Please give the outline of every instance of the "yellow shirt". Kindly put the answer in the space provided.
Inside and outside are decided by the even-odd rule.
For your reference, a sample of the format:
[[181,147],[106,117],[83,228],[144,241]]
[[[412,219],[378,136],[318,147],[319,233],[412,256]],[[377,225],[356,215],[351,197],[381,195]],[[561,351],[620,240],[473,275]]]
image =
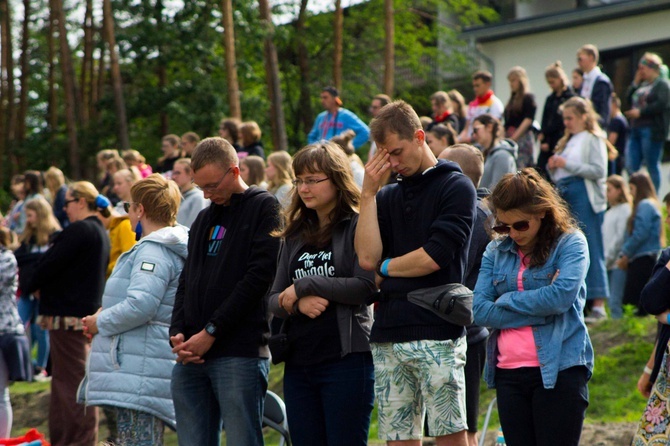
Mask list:
[[131,226],[128,216],[112,217],[109,227],[110,247],[110,256],[107,270],[106,277],[109,278],[120,255],[133,247],[136,242],[136,235]]

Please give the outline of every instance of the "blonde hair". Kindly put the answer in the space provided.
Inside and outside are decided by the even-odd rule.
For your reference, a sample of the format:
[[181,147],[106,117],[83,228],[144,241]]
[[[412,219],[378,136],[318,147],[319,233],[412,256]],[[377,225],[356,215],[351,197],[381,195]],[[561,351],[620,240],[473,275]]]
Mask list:
[[129,149],[123,152],[123,159],[128,165],[135,164],[144,164],[146,161],[145,157],[138,151],[133,149]]
[[[87,181],[80,181],[71,184],[69,188],[70,193],[74,199],[79,199],[84,198],[87,204],[89,210],[99,212],[104,217],[108,218],[111,214],[111,208],[108,200],[101,195],[93,184]],[[107,203],[103,206],[103,201]],[[104,200],[99,199],[104,198]]]
[[292,166],[292,157],[285,151],[278,151],[270,154],[267,159],[267,163],[271,163],[275,166],[276,174],[273,180],[268,179],[268,191],[274,193],[281,186],[285,184],[291,185],[293,180],[295,179]]
[[520,66],[511,67],[507,77],[508,81],[514,78],[519,79],[519,90],[515,92],[512,92],[509,100],[506,106],[506,111],[522,112],[523,106],[524,97],[530,92],[529,79],[526,70]]
[[8,249],[12,250],[16,248],[18,244],[17,240],[17,236],[15,232],[3,226],[0,226],[0,247],[4,247]]
[[44,174],[45,183],[47,187],[51,193],[52,197],[55,197],[57,192],[61,186],[65,184],[65,178],[63,172],[55,166],[51,166]]
[[136,167],[135,169],[131,168],[125,168],[127,169],[122,169],[117,171],[114,175],[114,177],[118,176],[123,178],[126,181],[131,184],[133,184],[139,180],[140,176],[136,170]]
[[545,68],[545,79],[559,79],[562,83],[563,89],[567,88],[570,84],[566,73],[565,72],[562,67],[561,61],[557,59],[557,61]]
[[[579,115],[585,117],[585,130],[601,139],[606,145],[608,160],[613,161],[618,157],[618,152],[615,146],[607,139],[600,136],[601,132],[601,128],[598,122],[599,116],[595,111],[590,100],[575,96],[567,100],[564,104],[560,106],[561,114],[565,109],[569,108]],[[561,153],[565,148],[571,136],[572,136],[566,128],[565,134],[558,142],[556,146],[555,153]]]
[[166,179],[161,175],[156,173],[136,182],[131,189],[131,195],[133,203],[141,203],[148,219],[155,223],[164,224],[167,226],[174,226],[181,201],[181,194],[178,187],[174,181],[170,181]]
[[37,197],[27,201],[24,206],[25,211],[31,210],[36,213],[37,219],[35,228],[29,224],[26,224],[24,231],[21,235],[20,240],[23,243],[29,243],[34,237],[35,243],[39,246],[44,246],[48,244],[50,235],[62,228],[53,213],[52,206],[43,197]]

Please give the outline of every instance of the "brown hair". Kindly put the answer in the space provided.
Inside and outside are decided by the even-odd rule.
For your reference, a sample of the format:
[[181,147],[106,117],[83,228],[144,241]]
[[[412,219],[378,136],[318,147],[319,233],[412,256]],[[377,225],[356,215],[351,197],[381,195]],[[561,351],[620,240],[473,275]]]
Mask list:
[[233,165],[237,166],[239,163],[239,159],[235,150],[229,142],[220,137],[211,137],[203,140],[197,145],[191,157],[191,167],[194,172],[209,164],[215,164],[221,168],[226,169]]
[[610,185],[621,192],[615,203],[616,205],[625,203],[632,207],[632,200],[629,187],[622,176],[618,175],[610,175],[606,180],[606,184],[610,184]]
[[486,83],[491,83],[493,78],[492,74],[488,71],[484,70],[479,70],[474,73],[472,77],[473,81],[478,79],[481,80]]
[[486,159],[491,149],[496,146],[496,142],[502,138],[503,134],[503,127],[500,121],[489,113],[480,115],[473,119],[473,123],[475,122],[479,122],[485,126],[492,125],[492,134],[491,145],[488,147],[482,147],[483,154]]
[[239,132],[240,120],[236,118],[223,118],[220,123],[220,129],[226,129],[231,139],[233,140],[232,143],[237,143],[239,139]]
[[452,161],[458,164],[463,172],[463,174],[470,178],[476,188],[478,188],[483,175],[484,165],[484,158],[481,150],[469,144],[454,144],[447,148],[440,154],[438,158]]
[[17,237],[16,233],[7,228],[3,226],[0,226],[0,246],[12,250],[16,248],[18,244]]
[[249,169],[248,185],[255,185],[260,186],[265,180],[265,164],[264,159],[258,156],[253,155],[243,158],[240,162],[241,165],[245,165]]
[[131,195],[133,203],[141,203],[148,219],[155,223],[162,224],[169,226],[174,226],[181,201],[181,194],[178,187],[174,181],[169,181],[159,174],[155,173],[135,183],[131,189]]
[[196,144],[200,142],[200,137],[197,133],[190,131],[185,133],[182,136],[183,139],[185,139],[190,142]]
[[242,145],[247,146],[253,143],[260,141],[262,134],[261,129],[255,121],[248,121],[243,123],[239,127],[239,131],[241,135]]
[[268,190],[271,192],[275,192],[281,185],[288,184],[292,184],[292,182],[295,177],[293,172],[291,156],[285,151],[277,151],[270,154],[267,159],[268,164],[271,162],[275,167],[276,175],[273,180],[268,179]]
[[20,242],[30,243],[33,237],[37,246],[44,246],[48,244],[50,236],[55,232],[61,229],[59,222],[54,216],[52,207],[43,197],[37,197],[27,201],[24,206],[24,210],[30,210],[36,213],[37,219],[36,227],[26,223],[24,230],[20,237]]
[[373,97],[373,100],[377,100],[381,102],[381,107],[383,107],[392,102],[392,101],[391,97],[385,94],[378,94]]
[[455,144],[458,136],[457,132],[453,128],[450,123],[445,124],[439,124],[432,126],[428,133],[432,134],[439,139],[446,138],[447,146],[451,146]]
[[448,92],[453,107],[454,105],[454,111],[459,117],[463,118],[467,118],[467,110],[465,100],[461,93],[457,89],[453,89]]
[[514,174],[506,174],[497,184],[487,200],[492,213],[492,218],[496,217],[498,211],[508,212],[514,210],[533,215],[544,213],[532,252],[530,266],[541,266],[545,264],[553,247],[560,236],[565,233],[577,231],[577,224],[571,215],[567,204],[558,194],[556,190],[533,168],[527,168]]
[[128,164],[135,163],[140,164],[144,164],[146,161],[145,157],[138,151],[133,149],[129,149],[125,151],[124,150],[122,158]]
[[116,156],[106,161],[106,170],[109,172],[110,169],[115,169],[115,172],[120,170],[127,169],[127,165],[124,160],[120,157]]
[[298,193],[294,193],[291,202],[284,212],[284,219],[287,224],[283,230],[277,231],[272,235],[288,238],[296,236],[302,237],[306,244],[323,247],[331,240],[333,229],[340,221],[351,215],[359,212],[360,198],[360,191],[357,185],[355,184],[348,159],[341,149],[332,142],[327,141],[305,146],[293,157],[293,168],[296,175],[321,172],[326,175],[338,191],[337,196],[337,202],[330,214],[328,223],[321,227],[316,211],[307,208]]
[[41,172],[34,170],[29,170],[24,172],[24,191],[27,196],[32,195],[43,192],[43,185],[42,176]]
[[511,67],[507,77],[509,81],[515,76],[519,81],[519,91],[515,92],[512,92],[509,100],[505,108],[506,113],[513,111],[518,113],[522,111],[524,98],[530,92],[529,79],[526,70],[520,66]]
[[185,172],[185,173],[190,174],[192,173],[191,160],[190,158],[180,158],[176,160],[174,164],[180,164],[184,166]]
[[[634,185],[636,189],[635,194],[633,197],[633,210],[628,220],[627,227],[629,233],[632,233],[638,208],[641,201],[648,199],[653,202],[654,206],[661,212],[661,206],[656,194],[654,186],[649,176],[646,172],[636,172],[629,177],[629,185]],[[662,247],[665,245],[665,233],[662,223],[661,226],[659,238]]]
[[453,109],[452,106],[448,93],[447,93],[443,91],[438,91],[431,95],[430,100],[435,102],[436,104],[441,105],[445,105],[447,110],[450,111]]
[[375,142],[380,145],[383,145],[389,132],[395,134],[402,140],[413,140],[415,136],[416,131],[422,129],[421,121],[412,107],[402,100],[398,100],[389,104],[381,110],[377,117],[373,119],[370,125],[370,132]]
[[169,134],[164,136],[161,140],[167,142],[174,147],[179,148],[181,143],[181,139],[178,135],[174,134]]

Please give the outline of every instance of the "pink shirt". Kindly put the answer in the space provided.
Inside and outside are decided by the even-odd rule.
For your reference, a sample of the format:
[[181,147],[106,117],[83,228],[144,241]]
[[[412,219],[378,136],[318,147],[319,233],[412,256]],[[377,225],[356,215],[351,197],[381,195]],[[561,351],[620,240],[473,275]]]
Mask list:
[[[540,366],[532,329],[529,325],[525,327],[506,329],[501,329],[497,339],[498,353],[498,360],[497,367],[504,369],[514,369],[524,367],[538,367]],[[517,276],[517,285],[518,291],[524,291],[523,280],[523,273],[527,268],[530,261],[530,257],[525,255],[518,249],[518,253],[521,259],[520,266]]]

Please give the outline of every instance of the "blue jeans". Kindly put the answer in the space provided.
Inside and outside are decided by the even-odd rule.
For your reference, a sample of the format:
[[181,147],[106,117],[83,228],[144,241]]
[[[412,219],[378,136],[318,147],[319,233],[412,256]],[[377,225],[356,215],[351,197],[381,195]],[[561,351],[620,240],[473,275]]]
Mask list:
[[556,384],[552,390],[544,388],[539,367],[527,367],[515,369],[504,369],[496,368],[496,390],[498,411],[505,440],[508,446],[578,446],[586,410],[589,403],[588,387],[589,371],[585,366],[575,366],[559,372]]
[[608,283],[604,255],[604,248],[602,232],[602,225],[604,217],[604,212],[595,213],[589,200],[584,178],[573,176],[558,181],[557,185],[561,195],[568,204],[572,214],[585,234],[588,244],[590,263],[586,278],[587,294],[587,300],[599,298],[607,298],[609,294]]
[[178,440],[180,446],[216,446],[220,445],[221,429],[225,426],[227,445],[256,446],[264,444],[262,432],[262,420],[265,396],[268,384],[269,360],[260,358],[221,357],[207,360],[202,364],[175,364],[172,375],[171,388],[176,415]]
[[623,311],[622,307],[624,290],[626,283],[627,272],[618,268],[612,268],[608,273],[610,295],[609,304],[611,316],[614,319],[620,319],[623,315]]
[[369,428],[374,399],[374,368],[371,353],[351,353],[340,360],[312,366],[297,366],[285,365],[284,390],[287,415],[292,442],[296,446],[315,445],[313,446],[367,445]]
[[664,141],[656,141],[652,140],[651,127],[641,127],[637,128],[633,127],[630,130],[626,151],[626,162],[629,175],[631,175],[640,169],[643,161],[646,165],[648,171],[657,193],[659,192],[661,180],[660,167],[660,161],[664,145]]
[[39,312],[39,299],[21,296],[17,305],[18,309],[19,315],[24,325],[29,325],[29,335],[31,343],[31,348],[36,342],[37,346],[37,358],[34,365],[43,369],[46,368],[49,356],[50,347],[49,346],[49,335],[47,330],[43,330],[35,321]]

